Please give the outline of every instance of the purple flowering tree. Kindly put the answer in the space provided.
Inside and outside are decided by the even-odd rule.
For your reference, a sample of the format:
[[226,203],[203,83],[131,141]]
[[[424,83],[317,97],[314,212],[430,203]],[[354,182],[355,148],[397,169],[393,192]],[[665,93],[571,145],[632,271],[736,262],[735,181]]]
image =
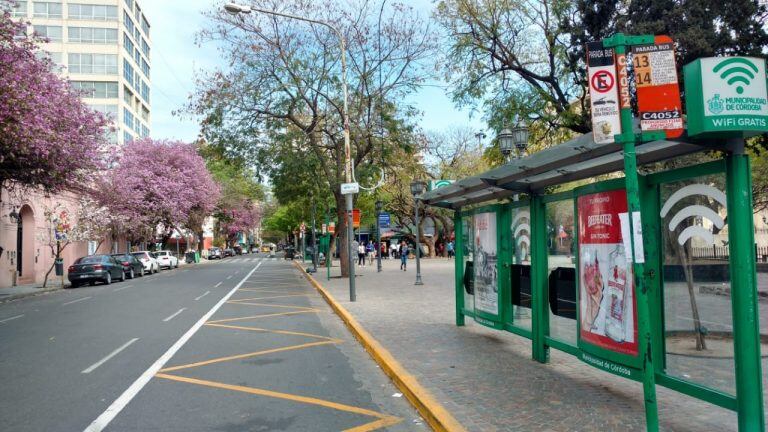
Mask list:
[[262,216],[262,212],[259,205],[248,200],[243,200],[233,208],[227,209],[221,209],[219,215],[221,231],[226,237],[228,246],[233,246],[237,238],[240,233],[249,233],[259,225]]
[[79,93],[70,88],[68,82],[54,74],[52,61],[37,57],[39,39],[24,36],[25,24],[13,21],[7,9],[0,17],[0,185],[12,190],[18,187],[39,188],[46,192],[55,192],[63,188],[77,186],[89,178],[91,173],[103,167],[109,147],[106,135],[108,120],[81,102]]
[[198,155],[193,145],[177,141],[157,140],[146,138],[126,143],[122,150],[115,167],[107,172],[99,189],[99,200],[113,211],[124,217],[126,235],[133,241],[153,240],[159,232],[165,245],[174,229],[186,228],[196,232],[202,231],[199,227],[190,225],[192,220],[202,220],[197,215],[211,215],[220,195],[219,188],[207,170],[203,158]]

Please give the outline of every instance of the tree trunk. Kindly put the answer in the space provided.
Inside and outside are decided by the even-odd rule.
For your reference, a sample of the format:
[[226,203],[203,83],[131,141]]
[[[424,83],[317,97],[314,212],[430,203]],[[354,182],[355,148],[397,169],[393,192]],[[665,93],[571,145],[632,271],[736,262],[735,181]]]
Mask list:
[[197,247],[197,251],[201,254],[204,247],[204,232],[205,231],[201,230],[196,233],[196,234],[198,242]]
[[680,263],[683,269],[684,274],[688,290],[690,301],[696,341],[696,351],[707,350],[704,334],[702,333],[700,317],[696,300],[693,281],[692,269],[687,257],[687,251],[685,247],[677,244],[677,251]]
[[347,218],[345,197],[339,193],[334,192],[334,196],[336,203],[337,215],[338,223],[336,227],[336,235],[339,240],[340,252],[339,250],[341,275],[343,277],[349,277],[349,257],[347,244]]

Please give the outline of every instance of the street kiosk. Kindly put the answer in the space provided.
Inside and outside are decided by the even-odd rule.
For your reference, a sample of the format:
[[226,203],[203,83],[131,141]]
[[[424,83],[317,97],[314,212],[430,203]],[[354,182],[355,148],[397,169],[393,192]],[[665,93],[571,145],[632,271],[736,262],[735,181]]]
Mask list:
[[[620,106],[620,119],[610,139],[590,133],[421,195],[424,204],[454,210],[456,244],[455,249],[456,325],[463,326],[467,316],[486,326],[531,339],[533,359],[546,364],[550,348],[566,352],[597,368],[643,383],[647,431],[658,431],[657,384],[737,413],[739,431],[765,431],[764,418],[750,164],[744,149],[744,138],[767,127],[742,127],[759,123],[738,118],[767,116],[764,59],[746,59],[763,69],[754,75],[757,96],[746,98],[760,106],[754,113],[726,112],[729,106],[740,102],[737,96],[728,99],[727,91],[746,96],[745,89],[733,89],[726,76],[721,84],[706,84],[703,69],[716,69],[720,60],[701,59],[685,67],[688,123],[696,126],[696,132],[680,129],[681,121],[665,122],[669,127],[657,131],[633,119],[629,103]],[[601,42],[620,66],[626,49],[652,45],[662,46],[635,50],[636,55],[662,51],[669,38],[616,36]],[[717,243],[728,244],[729,256],[716,262],[693,252]],[[718,129],[710,116],[720,114],[737,119]],[[563,185],[577,185],[568,191]]]

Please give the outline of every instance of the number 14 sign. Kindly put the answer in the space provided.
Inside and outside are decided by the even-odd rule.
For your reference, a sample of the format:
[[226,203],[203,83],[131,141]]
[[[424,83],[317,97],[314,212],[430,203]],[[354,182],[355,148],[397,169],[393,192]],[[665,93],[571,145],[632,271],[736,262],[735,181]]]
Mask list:
[[683,131],[683,124],[680,95],[677,75],[673,40],[668,36],[656,36],[653,45],[641,45],[632,47],[632,62],[637,92],[638,106],[642,131],[648,131],[665,130],[667,138],[675,138],[681,136]]

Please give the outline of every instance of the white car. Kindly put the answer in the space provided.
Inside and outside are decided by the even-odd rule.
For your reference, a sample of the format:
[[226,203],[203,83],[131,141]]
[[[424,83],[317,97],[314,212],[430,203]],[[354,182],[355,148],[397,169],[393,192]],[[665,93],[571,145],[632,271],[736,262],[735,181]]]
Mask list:
[[131,253],[141,262],[144,267],[144,269],[148,274],[157,273],[160,269],[160,265],[157,259],[155,258],[153,253],[148,251],[140,251]]
[[164,250],[166,251],[161,251],[155,252],[156,257],[160,267],[162,268],[166,268],[170,269],[174,268],[178,268],[179,264],[178,258],[173,255],[171,251]]

